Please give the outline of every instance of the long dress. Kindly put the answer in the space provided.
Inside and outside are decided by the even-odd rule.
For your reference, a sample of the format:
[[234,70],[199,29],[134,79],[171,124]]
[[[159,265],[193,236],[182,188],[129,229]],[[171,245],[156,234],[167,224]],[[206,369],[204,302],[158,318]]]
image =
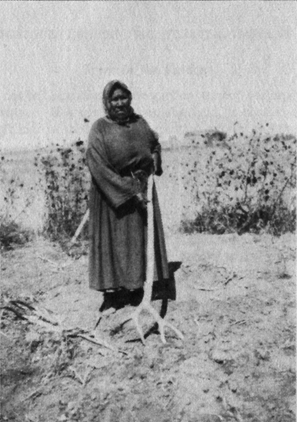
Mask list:
[[[160,145],[154,133],[142,117],[135,115],[128,124],[119,124],[105,117],[98,120],[94,123],[90,132],[87,153],[87,162],[91,175],[89,234],[90,238],[89,273],[90,288],[102,291],[112,289],[125,288],[131,290],[143,287],[145,279],[146,261],[147,216],[146,211],[140,208],[135,201],[135,196],[139,191],[139,183],[131,175],[138,170],[143,170],[149,175],[152,171],[152,153],[160,154]],[[169,274],[165,243],[160,211],[156,189],[154,185],[153,194],[155,233],[155,281],[168,280]]]

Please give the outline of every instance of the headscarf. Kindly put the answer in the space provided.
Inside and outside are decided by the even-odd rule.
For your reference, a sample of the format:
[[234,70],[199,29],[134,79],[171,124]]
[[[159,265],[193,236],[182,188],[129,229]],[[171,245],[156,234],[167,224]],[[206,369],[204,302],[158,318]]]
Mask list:
[[134,115],[134,111],[132,107],[130,106],[129,114],[127,118],[127,119],[119,121],[111,112],[110,100],[114,91],[117,89],[121,89],[127,93],[131,102],[132,98],[132,93],[124,83],[118,80],[111,80],[105,87],[103,91],[103,96],[102,98],[104,110],[108,118],[109,118],[115,121],[120,124],[124,124],[130,121],[131,117]]

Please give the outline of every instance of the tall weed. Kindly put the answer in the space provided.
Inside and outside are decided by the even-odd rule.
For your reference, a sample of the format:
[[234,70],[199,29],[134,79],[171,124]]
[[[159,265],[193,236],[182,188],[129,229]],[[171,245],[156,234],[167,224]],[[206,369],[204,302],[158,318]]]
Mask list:
[[[75,232],[81,220],[87,209],[89,182],[89,177],[85,165],[85,149],[83,141],[79,140],[70,147],[66,148],[60,147],[53,149],[48,153],[36,157],[35,164],[39,169],[41,175],[45,178],[46,214],[44,228],[44,233],[53,240],[64,240],[70,238]],[[85,227],[82,236],[87,237],[87,227]]]
[[1,192],[0,231],[0,251],[13,249],[17,246],[23,245],[32,239],[33,234],[31,230],[24,228],[17,220],[30,205],[32,202],[32,196],[27,197],[25,202],[22,205],[21,210],[15,205],[20,202],[21,191],[24,187],[24,184],[21,180],[20,176],[13,176],[6,170],[10,163],[5,158],[5,156],[1,154],[1,161],[0,178]]
[[[241,233],[252,231],[258,233],[265,230],[277,235],[290,231],[294,231],[296,226],[296,137],[279,135],[273,136],[265,136],[260,132],[254,130],[252,136],[248,137],[243,134],[234,135],[224,143],[224,147],[191,148],[184,155],[181,163],[183,170],[182,175],[184,190],[189,192],[188,196],[191,200],[190,204],[185,202],[182,230],[186,232],[194,231],[216,233],[236,232]],[[195,207],[195,217],[190,219],[186,217],[188,207]]]

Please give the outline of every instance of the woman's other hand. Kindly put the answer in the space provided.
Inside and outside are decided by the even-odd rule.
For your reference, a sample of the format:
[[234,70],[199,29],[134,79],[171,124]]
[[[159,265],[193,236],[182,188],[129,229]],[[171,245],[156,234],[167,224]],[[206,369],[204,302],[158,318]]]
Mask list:
[[148,201],[146,197],[142,194],[144,193],[139,193],[135,196],[136,200],[136,203],[139,208],[143,210],[146,210]]

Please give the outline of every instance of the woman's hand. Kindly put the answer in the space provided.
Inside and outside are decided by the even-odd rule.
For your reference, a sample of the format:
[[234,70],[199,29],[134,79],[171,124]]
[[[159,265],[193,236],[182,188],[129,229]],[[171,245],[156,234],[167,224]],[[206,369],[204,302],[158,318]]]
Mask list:
[[148,175],[147,174],[144,170],[137,170],[133,173],[133,177],[137,179],[139,184],[139,188],[140,192],[139,193],[135,195],[136,203],[137,206],[141,209],[146,210],[148,201],[146,196],[147,186]]
[[144,192],[146,191],[147,183],[148,176],[144,170],[137,170],[133,173],[133,177],[137,179],[139,183],[140,192]]
[[144,193],[139,193],[134,197],[136,198],[136,202],[137,206],[141,209],[146,210],[148,201],[147,198],[142,194]]

